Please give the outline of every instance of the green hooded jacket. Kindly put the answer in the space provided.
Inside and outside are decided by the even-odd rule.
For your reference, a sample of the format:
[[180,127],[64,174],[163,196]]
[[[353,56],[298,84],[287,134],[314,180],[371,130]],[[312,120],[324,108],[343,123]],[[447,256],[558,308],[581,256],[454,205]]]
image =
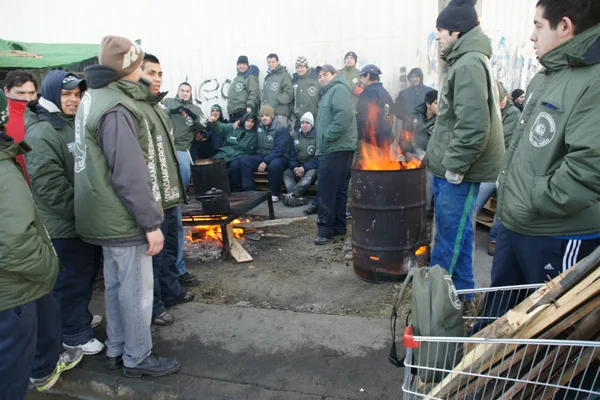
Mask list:
[[162,207],[166,210],[181,205],[185,203],[185,191],[182,179],[180,173],[179,164],[173,140],[173,132],[171,120],[164,110],[159,104],[161,97],[150,94],[148,85],[141,79],[139,84],[141,89],[147,96],[144,100],[137,100],[136,103],[139,109],[144,115],[152,136],[158,165],[158,170],[157,179],[162,201]]
[[[199,130],[204,129],[203,122],[203,113],[200,107],[194,104],[193,99],[193,95],[188,101],[184,101],[177,96],[174,98],[167,98],[163,99],[162,103],[172,120],[175,146],[177,151],[189,151],[194,138],[194,133]],[[186,118],[177,110],[179,107],[188,108],[193,114]]]
[[358,98],[359,96],[354,95],[352,91],[353,87],[360,85],[359,75],[356,75],[361,71],[355,66],[349,67],[345,66],[345,67],[337,71],[337,76],[343,78],[347,83],[351,89],[351,94],[352,94],[351,98],[354,110],[357,110]]
[[320,94],[321,98],[319,105],[315,124],[317,137],[316,142],[317,147],[316,154],[318,156],[341,151],[355,151],[358,138],[356,119],[351,99],[352,97],[349,86],[343,77],[337,76],[325,86],[321,88]]
[[55,105],[47,101],[57,112],[50,112],[40,104],[36,104],[34,110],[28,109],[25,114],[26,140],[33,150],[25,154],[25,160],[30,181],[32,194],[49,234],[52,239],[78,238],[75,227],[74,206],[74,156],[75,148],[74,117],[59,112]]
[[224,146],[220,148],[215,157],[218,158],[223,158],[227,163],[245,155],[255,154],[258,144],[257,134],[255,128],[249,131],[245,131],[244,124],[250,114],[246,114],[240,121],[240,127],[236,129],[234,128],[232,123],[225,124],[219,122],[209,123],[209,129],[211,129],[214,134],[225,139]]
[[299,121],[306,112],[311,112],[314,118],[316,117],[320,95],[320,85],[317,78],[315,70],[311,68],[305,75],[301,76],[295,73],[293,77],[294,100],[293,105],[293,112],[299,125]]
[[3,132],[0,132],[0,190],[2,194],[0,198],[0,218],[2,222],[0,236],[0,311],[11,309],[41,298],[52,291],[59,271],[59,261],[35,204],[25,180],[22,168],[14,158],[32,149],[23,141],[15,145],[13,140]]
[[263,105],[267,104],[273,107],[276,116],[280,115],[285,116],[290,116],[290,104],[293,99],[293,94],[292,79],[286,68],[278,64],[278,67],[273,71],[268,72],[265,78],[264,83],[261,104]]
[[499,179],[497,213],[498,220],[509,229],[524,234],[538,236],[570,236],[600,233],[600,135],[597,130],[600,125],[600,113],[597,108],[600,103],[600,24],[583,32],[544,55],[539,61],[545,68],[536,74],[527,89],[528,96],[520,122],[509,147]]
[[438,114],[432,136],[428,144],[426,161],[428,170],[433,174],[443,178],[447,170],[464,176],[464,182],[492,182],[496,180],[501,167],[505,151],[499,102],[498,86],[492,77],[489,66],[489,61],[492,51],[490,39],[483,33],[479,25],[467,33],[447,49],[441,57],[450,65],[440,96]]
[[260,90],[258,76],[258,71],[256,68],[256,75],[250,68],[255,66],[252,66],[244,73],[239,72],[231,83],[228,92],[228,103],[227,108],[229,116],[243,111],[245,113],[247,108],[251,108],[253,112],[257,112],[260,101]]

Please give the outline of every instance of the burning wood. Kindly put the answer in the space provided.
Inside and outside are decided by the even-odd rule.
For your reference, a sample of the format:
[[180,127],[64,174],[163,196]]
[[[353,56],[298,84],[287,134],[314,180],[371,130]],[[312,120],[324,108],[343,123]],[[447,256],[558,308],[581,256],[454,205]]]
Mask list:
[[[186,237],[189,241],[197,243],[198,242],[203,242],[210,241],[217,242],[222,244],[222,240],[221,227],[218,225],[197,225],[190,229],[189,233]],[[244,228],[233,228],[232,230],[235,238],[243,240]],[[239,219],[239,218],[232,221],[232,225],[237,225],[249,222],[251,221],[248,219]],[[214,217],[206,218],[208,217],[198,217],[198,219],[203,218],[206,220],[214,220]]]

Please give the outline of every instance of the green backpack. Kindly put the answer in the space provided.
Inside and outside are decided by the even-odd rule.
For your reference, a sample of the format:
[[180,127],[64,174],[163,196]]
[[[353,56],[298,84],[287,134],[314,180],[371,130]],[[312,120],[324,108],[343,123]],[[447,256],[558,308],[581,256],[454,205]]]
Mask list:
[[[408,273],[394,307],[391,318],[391,325],[393,342],[389,357],[389,361],[398,367],[403,367],[403,362],[397,356],[395,343],[397,312],[403,300],[406,289],[412,280],[412,305],[410,315],[413,336],[450,337],[464,337],[464,325],[462,317],[462,304],[458,297],[455,287],[450,276],[444,268],[436,265],[432,267],[413,268]],[[462,346],[458,343],[424,341],[419,343],[413,350],[413,365],[419,366],[419,375],[424,383],[440,382],[445,375],[440,369],[453,370],[455,362],[459,362],[462,358]],[[422,367],[432,368],[437,371],[427,370]]]

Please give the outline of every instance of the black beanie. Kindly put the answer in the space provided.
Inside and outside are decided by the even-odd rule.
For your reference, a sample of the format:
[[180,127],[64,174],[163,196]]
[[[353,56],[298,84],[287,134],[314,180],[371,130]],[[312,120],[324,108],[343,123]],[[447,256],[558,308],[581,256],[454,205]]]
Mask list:
[[355,60],[356,63],[358,58],[358,57],[356,53],[352,51],[348,51],[344,57],[345,60],[348,56],[352,56]]
[[475,6],[478,0],[452,0],[444,10],[439,15],[436,23],[436,27],[454,32],[466,33],[478,25],[479,21]]
[[247,56],[243,55],[242,55],[238,57],[237,64],[244,64],[249,65],[249,61]]
[[525,93],[522,89],[517,89],[513,91],[511,95],[512,99],[514,100],[518,98]]

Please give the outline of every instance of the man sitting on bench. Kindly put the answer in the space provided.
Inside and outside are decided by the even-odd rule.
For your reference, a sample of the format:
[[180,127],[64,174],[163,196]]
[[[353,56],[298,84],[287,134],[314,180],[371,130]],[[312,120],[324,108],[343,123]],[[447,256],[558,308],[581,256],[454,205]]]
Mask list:
[[316,135],[314,127],[314,118],[312,112],[306,112],[302,117],[300,121],[300,129],[295,129],[292,135],[293,146],[291,156],[290,166],[284,173],[284,181],[287,191],[283,198],[284,205],[291,207],[306,205],[309,201],[302,197],[308,188],[316,182],[317,176],[318,161],[315,155],[316,149]]
[[241,159],[241,170],[242,186],[244,191],[255,191],[256,187],[254,179],[253,172],[268,172],[268,187],[272,194],[272,202],[278,202],[284,173],[289,164],[291,148],[291,137],[287,127],[284,127],[278,120],[274,120],[275,115],[273,107],[265,105],[260,108],[260,118],[261,122],[258,128],[257,133],[258,146],[256,154],[243,156]]
[[242,192],[241,169],[241,158],[246,155],[253,155],[257,150],[256,119],[255,115],[251,113],[246,113],[241,119],[232,124],[219,122],[216,116],[208,117],[209,127],[213,134],[224,139],[224,143],[215,156],[217,158],[221,158],[225,160],[227,166],[230,188],[232,192]]

